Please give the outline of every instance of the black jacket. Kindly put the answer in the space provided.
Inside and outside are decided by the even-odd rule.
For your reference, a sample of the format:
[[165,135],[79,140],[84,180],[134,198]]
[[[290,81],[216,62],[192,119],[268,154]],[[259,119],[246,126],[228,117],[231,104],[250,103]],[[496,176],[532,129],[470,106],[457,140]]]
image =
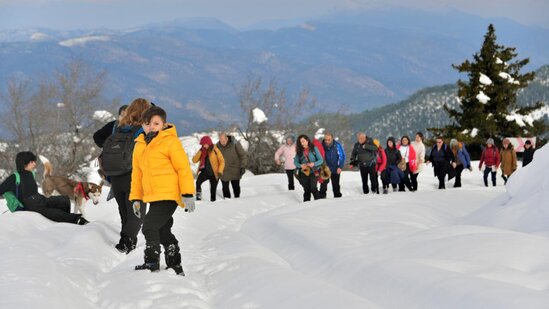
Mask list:
[[19,191],[17,195],[16,188],[16,179],[15,174],[10,175],[0,186],[0,196],[7,192],[10,191],[20,198],[18,199],[24,204],[25,199],[38,193],[38,187],[34,177],[33,173],[28,171],[19,172],[20,176],[20,180]]
[[532,161],[534,156],[535,150],[533,147],[528,148],[530,149],[525,149],[523,153],[523,157],[522,161],[523,167],[527,165]]
[[402,158],[402,156],[399,150],[393,147],[394,148],[386,148],[385,151],[387,162],[386,164],[387,166],[392,165],[398,165]]
[[375,160],[377,155],[377,148],[370,139],[363,144],[356,142],[353,148],[351,156],[351,161],[357,161],[361,165],[368,164]]
[[108,123],[100,129],[94,133],[93,138],[96,145],[101,148],[103,147],[104,143],[109,136],[112,135],[114,128],[115,124],[117,124],[116,120]]

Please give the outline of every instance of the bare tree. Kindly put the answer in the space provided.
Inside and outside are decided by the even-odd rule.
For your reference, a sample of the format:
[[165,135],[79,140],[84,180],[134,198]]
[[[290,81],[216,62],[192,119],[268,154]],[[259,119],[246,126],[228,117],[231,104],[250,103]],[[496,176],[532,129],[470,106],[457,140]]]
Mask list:
[[[246,117],[242,126],[237,126],[243,138],[248,144],[248,168],[255,174],[262,174],[280,171],[279,167],[275,165],[273,158],[274,153],[279,146],[282,136],[295,130],[297,122],[304,119],[305,112],[312,112],[317,100],[312,97],[307,90],[302,90],[295,100],[289,100],[285,90],[280,88],[276,79],[271,79],[267,86],[263,88],[263,83],[261,78],[257,78],[249,77],[240,89],[236,89],[241,109]],[[261,110],[267,117],[267,121],[258,121],[254,115],[255,108]]]
[[[86,163],[90,161],[93,148],[92,134],[101,124],[93,116],[96,110],[110,107],[103,98],[102,93],[105,84],[106,72],[97,72],[81,61],[72,61],[62,68],[37,81],[11,79],[7,84],[7,94],[0,96],[1,103],[9,112],[2,115],[3,124],[9,134],[8,143],[14,152],[28,150],[44,155],[50,159],[55,167],[57,174],[74,174]],[[10,161],[13,161],[14,153],[10,153]]]

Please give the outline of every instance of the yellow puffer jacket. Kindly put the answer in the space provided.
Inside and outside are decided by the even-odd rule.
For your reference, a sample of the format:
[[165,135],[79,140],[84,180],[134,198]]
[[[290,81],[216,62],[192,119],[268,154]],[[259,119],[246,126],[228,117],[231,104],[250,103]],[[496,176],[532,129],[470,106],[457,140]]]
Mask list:
[[[224,170],[225,164],[224,158],[223,157],[219,149],[218,150],[216,145],[211,145],[212,148],[213,146],[213,151],[210,152],[208,156],[211,165],[216,179],[218,179],[220,174],[222,174]],[[200,149],[195,155],[192,160],[193,163],[199,163],[201,158],[202,153],[202,149]]]
[[176,201],[182,208],[182,194],[194,194],[195,192],[193,177],[188,158],[178,138],[175,126],[170,124],[167,128],[159,132],[157,136],[147,145],[143,133],[137,137],[133,153],[133,164],[131,184],[130,200],[141,200],[145,202],[150,202],[166,200],[171,200]]

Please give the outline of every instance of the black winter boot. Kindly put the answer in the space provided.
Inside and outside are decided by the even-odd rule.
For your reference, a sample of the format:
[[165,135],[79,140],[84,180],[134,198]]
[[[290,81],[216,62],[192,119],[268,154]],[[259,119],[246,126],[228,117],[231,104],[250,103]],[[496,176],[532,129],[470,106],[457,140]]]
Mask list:
[[202,195],[201,191],[197,191],[196,194],[196,200],[199,201],[201,200]]
[[164,246],[166,266],[166,269],[172,268],[176,273],[178,275],[185,276],[185,274],[181,265],[181,260],[180,249],[177,243],[175,244],[170,244],[168,247]]
[[123,236],[115,247],[119,252],[128,254],[136,248],[137,241],[137,237],[131,237]]
[[159,264],[160,256],[160,245],[156,244],[147,244],[145,249],[144,252],[145,253],[144,258],[144,264],[135,266],[135,270],[149,270],[152,272],[158,271],[160,267],[160,262]]

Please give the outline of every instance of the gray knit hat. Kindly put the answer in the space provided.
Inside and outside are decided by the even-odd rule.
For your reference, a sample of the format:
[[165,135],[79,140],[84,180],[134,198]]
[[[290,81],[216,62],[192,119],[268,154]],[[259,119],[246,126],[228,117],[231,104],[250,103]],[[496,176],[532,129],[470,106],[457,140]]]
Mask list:
[[493,138],[488,138],[486,142],[486,144],[490,144],[494,145],[494,141]]

